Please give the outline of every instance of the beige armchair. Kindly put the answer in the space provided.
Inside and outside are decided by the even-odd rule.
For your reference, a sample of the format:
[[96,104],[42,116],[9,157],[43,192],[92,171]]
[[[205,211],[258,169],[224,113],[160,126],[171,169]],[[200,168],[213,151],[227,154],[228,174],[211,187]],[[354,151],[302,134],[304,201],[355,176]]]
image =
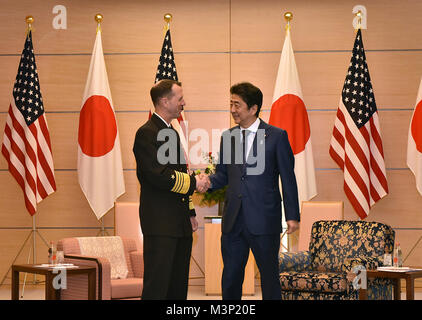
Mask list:
[[[138,251],[135,240],[128,238],[121,238],[123,245],[124,255],[127,266],[127,278],[111,279],[111,263],[106,257],[82,255],[80,245],[78,238],[66,238],[58,241],[57,249],[63,251],[65,256],[65,263],[72,263],[76,265],[96,267],[96,297],[98,300],[121,299],[140,299],[143,286],[143,260],[142,253]],[[78,300],[87,299],[88,282],[86,275],[68,277],[67,282],[67,289],[62,289],[61,295],[61,299],[66,300]],[[89,240],[89,238],[85,238],[85,241]]]

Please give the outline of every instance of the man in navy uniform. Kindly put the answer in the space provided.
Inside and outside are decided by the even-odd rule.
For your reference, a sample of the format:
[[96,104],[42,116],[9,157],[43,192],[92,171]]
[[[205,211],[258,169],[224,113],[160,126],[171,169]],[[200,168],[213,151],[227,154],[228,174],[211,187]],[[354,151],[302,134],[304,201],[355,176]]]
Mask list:
[[142,299],[187,299],[187,292],[189,268],[192,245],[192,232],[196,231],[198,226],[191,196],[197,187],[204,183],[196,176],[188,174],[183,148],[180,143],[180,137],[170,124],[172,120],[178,118],[185,105],[181,83],[171,80],[161,80],[152,87],[150,92],[155,111],[149,120],[137,131],[133,148],[137,166],[137,176],[141,185],[140,206],[140,221],[143,234],[144,258],[144,278]]

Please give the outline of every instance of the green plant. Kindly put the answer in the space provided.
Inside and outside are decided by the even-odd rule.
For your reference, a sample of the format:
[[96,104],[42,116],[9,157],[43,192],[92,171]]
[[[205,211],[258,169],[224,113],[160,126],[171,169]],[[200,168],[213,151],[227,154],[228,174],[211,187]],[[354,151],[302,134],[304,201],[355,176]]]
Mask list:
[[[202,198],[200,204],[201,205],[211,206],[219,203],[220,202],[224,202],[227,186],[226,186],[222,188],[211,192],[199,193],[198,193]],[[206,175],[210,175],[215,173],[216,167],[216,162],[217,164],[215,157],[213,157],[211,152],[207,153],[209,154],[204,154],[204,159],[206,159],[208,163],[208,164],[204,171]],[[202,170],[198,169],[196,171],[195,169],[195,174],[200,174]]]

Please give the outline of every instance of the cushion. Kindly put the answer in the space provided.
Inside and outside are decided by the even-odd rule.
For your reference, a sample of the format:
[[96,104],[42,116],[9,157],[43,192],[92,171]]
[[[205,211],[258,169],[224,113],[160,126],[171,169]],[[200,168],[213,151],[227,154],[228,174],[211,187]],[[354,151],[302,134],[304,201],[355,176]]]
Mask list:
[[109,261],[110,265],[111,273],[111,279],[126,278],[128,274],[128,269],[126,261],[123,243],[121,238],[117,236],[111,236],[107,237],[81,237],[75,238],[79,241],[80,250],[82,255],[105,258]]
[[111,280],[111,298],[114,299],[130,298],[135,297],[140,297],[142,292],[143,284],[143,278],[127,278],[125,279],[119,279]]
[[299,272],[292,271],[288,272],[280,272],[280,282],[282,290],[304,291],[311,292],[345,293],[347,289],[347,282],[345,273],[340,273],[332,272],[322,273],[315,271],[311,271]]
[[279,272],[290,271],[302,271],[309,270],[312,261],[312,257],[309,251],[302,251],[297,253],[291,252],[279,252]]

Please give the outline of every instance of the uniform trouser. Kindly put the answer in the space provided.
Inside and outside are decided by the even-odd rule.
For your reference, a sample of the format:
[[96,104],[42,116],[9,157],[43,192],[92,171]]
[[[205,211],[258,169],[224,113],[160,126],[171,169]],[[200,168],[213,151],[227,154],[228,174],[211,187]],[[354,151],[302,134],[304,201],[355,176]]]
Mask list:
[[189,269],[192,245],[192,236],[188,237],[180,238],[161,236],[144,236],[143,239],[144,253],[143,251],[144,263],[144,274],[142,299],[149,300],[185,300],[187,296]]
[[251,249],[260,272],[261,280],[262,298],[265,300],[281,300],[281,289],[279,279],[279,274],[278,257],[280,245],[280,234],[258,235],[254,235],[249,232],[243,220],[242,209],[241,209],[232,230],[226,234],[223,233],[221,239],[222,255],[224,264],[222,278],[222,296],[223,300],[240,300],[242,295],[242,288],[245,270],[249,255],[249,250]]

